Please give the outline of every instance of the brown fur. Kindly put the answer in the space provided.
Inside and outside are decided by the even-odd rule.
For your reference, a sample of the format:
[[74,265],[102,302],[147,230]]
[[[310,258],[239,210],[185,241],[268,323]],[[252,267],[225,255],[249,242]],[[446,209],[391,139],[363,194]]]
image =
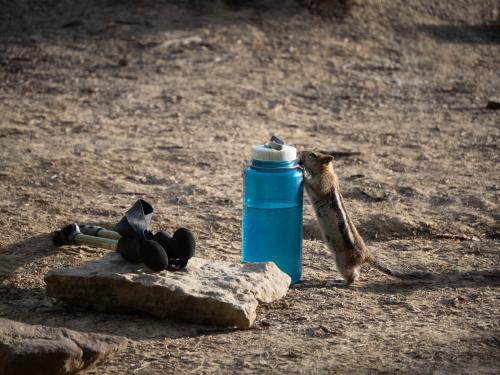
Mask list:
[[368,263],[386,274],[400,278],[411,279],[425,277],[423,273],[401,273],[384,265],[372,255],[360,235],[346,210],[340,189],[338,179],[333,168],[333,156],[319,152],[303,151],[299,155],[299,162],[304,169],[305,189],[310,198],[314,208],[325,244],[335,257],[337,268],[342,275],[348,285],[356,281],[359,276],[359,269],[362,264]]

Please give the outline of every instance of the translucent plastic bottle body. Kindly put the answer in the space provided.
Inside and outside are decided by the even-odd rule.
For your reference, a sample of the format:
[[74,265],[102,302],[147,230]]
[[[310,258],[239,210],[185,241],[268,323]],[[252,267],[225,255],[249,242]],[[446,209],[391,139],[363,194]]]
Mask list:
[[301,170],[297,168],[296,162],[257,161],[253,160],[251,166],[247,167],[244,172],[242,243],[242,262],[254,262],[273,261],[281,270],[290,275],[292,283],[298,282],[301,275],[302,246],[303,179]]

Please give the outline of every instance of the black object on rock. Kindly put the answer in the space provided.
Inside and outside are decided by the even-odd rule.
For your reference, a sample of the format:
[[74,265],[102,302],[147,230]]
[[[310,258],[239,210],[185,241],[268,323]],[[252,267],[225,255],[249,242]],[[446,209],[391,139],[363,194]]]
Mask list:
[[187,265],[188,260],[195,254],[195,239],[191,231],[185,228],[178,228],[172,237],[166,231],[160,231],[155,234],[155,240],[163,246],[167,253],[169,260],[169,270],[175,270],[183,268]]
[[81,233],[78,224],[68,224],[61,229],[53,232],[52,236],[53,244],[56,246],[61,247],[59,246],[74,244],[74,239],[76,235]]
[[132,205],[115,227],[116,232],[93,225],[85,225],[69,224],[53,233],[53,243],[57,246],[76,244],[80,244],[117,250],[126,261],[136,263],[142,261],[152,272],[159,272],[166,269],[173,271],[182,269],[186,266],[190,258],[194,256],[195,250],[195,239],[191,231],[185,228],[179,228],[172,237],[166,231],[158,231],[155,236],[148,229],[153,212],[153,206],[141,199]]
[[121,237],[118,241],[117,247],[117,251],[121,254],[124,259],[130,262],[140,262],[141,258],[139,252],[140,242],[137,237]]
[[148,229],[154,209],[149,203],[139,198],[125,214],[123,218],[115,225],[114,230],[119,233],[124,237],[131,237],[144,236],[144,232]]
[[169,259],[165,250],[159,243],[153,240],[144,240],[139,248],[139,254],[141,259],[147,267],[153,271],[158,272],[166,269],[169,265]]
[[167,269],[172,271],[179,270],[186,267],[190,258],[194,256],[196,244],[194,236],[191,231],[185,228],[178,228],[172,237],[166,231],[159,231],[154,235],[149,231],[149,227],[154,209],[149,203],[139,198],[132,206],[114,228],[123,237],[119,239],[118,250],[124,259],[131,262],[135,262],[142,261],[151,270],[157,272]]

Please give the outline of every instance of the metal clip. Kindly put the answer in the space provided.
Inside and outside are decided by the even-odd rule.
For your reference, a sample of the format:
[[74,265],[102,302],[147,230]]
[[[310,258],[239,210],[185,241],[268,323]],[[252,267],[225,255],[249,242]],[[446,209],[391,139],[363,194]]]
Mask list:
[[264,146],[267,148],[269,148],[280,151],[283,149],[284,142],[280,139],[277,137],[273,135],[270,140],[270,141],[265,143]]

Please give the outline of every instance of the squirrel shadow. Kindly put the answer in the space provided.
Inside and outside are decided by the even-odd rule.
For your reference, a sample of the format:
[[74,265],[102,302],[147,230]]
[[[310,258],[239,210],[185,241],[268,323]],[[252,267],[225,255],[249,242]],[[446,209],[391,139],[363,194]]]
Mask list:
[[431,273],[429,279],[404,280],[396,279],[387,277],[384,281],[378,281],[374,282],[361,280],[349,286],[340,280],[327,280],[309,279],[303,280],[292,287],[296,289],[352,288],[361,291],[378,294],[388,293],[409,293],[418,289],[429,290],[434,290],[451,287],[455,288],[486,287],[500,287],[500,270],[475,270],[473,271],[452,271],[439,274],[435,273]]

